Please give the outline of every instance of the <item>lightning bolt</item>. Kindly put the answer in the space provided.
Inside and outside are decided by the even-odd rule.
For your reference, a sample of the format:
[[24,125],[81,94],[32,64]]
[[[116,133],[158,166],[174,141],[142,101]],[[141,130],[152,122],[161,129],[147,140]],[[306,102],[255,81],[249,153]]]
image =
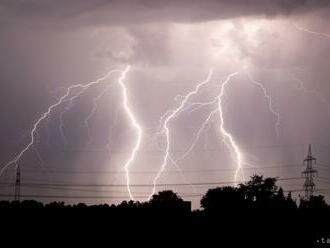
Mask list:
[[212,126],[212,120],[209,120],[204,130],[205,134],[204,139],[204,150],[207,150],[208,149],[209,141],[209,133]]
[[[200,128],[198,130],[196,134],[194,139],[193,139],[192,143],[185,153],[182,154],[177,160],[176,158],[176,162],[183,160],[190,154],[196,145],[203,131],[205,130],[209,123],[213,116],[214,117],[218,111],[218,109],[215,109],[210,113],[202,124]],[[207,102],[206,104],[208,104]]]
[[[177,161],[179,160],[174,160],[170,154],[169,157],[170,163],[174,165],[175,169],[179,172],[182,179],[184,183],[189,185],[196,194],[197,192],[196,187],[192,184],[191,184],[187,181],[181,168],[178,164]],[[163,150],[159,144],[158,141],[159,136],[158,138],[159,133],[156,133],[151,139],[152,143],[159,151],[163,151]],[[162,119],[163,117],[159,118]]]
[[313,35],[320,36],[327,38],[330,38],[330,34],[327,33],[314,31],[307,28],[302,27],[296,24],[293,24],[296,29],[300,31],[308,33]]
[[156,190],[157,182],[159,178],[165,169],[167,165],[170,158],[170,130],[168,124],[169,126],[170,121],[177,117],[184,109],[186,104],[192,96],[196,95],[199,92],[200,88],[209,82],[213,73],[213,69],[211,69],[207,76],[206,80],[205,80],[197,85],[194,90],[190,92],[186,95],[183,98],[180,105],[179,104],[178,108],[165,112],[167,113],[161,117],[161,121],[163,122],[162,126],[161,131],[160,133],[164,135],[166,140],[165,149],[165,154],[160,169],[156,175],[153,181],[153,187],[152,192],[149,197],[149,200],[155,194]]
[[293,75],[293,79],[299,83],[299,88],[306,94],[311,94],[317,96],[317,99],[322,103],[326,105],[328,109],[328,114],[330,118],[330,101],[325,98],[319,91],[315,90],[308,89],[305,85],[305,83],[300,79],[294,76]]
[[[225,128],[225,122],[223,108],[223,99],[225,95],[225,90],[233,77],[239,74],[238,71],[227,76],[222,84],[219,86],[220,90],[219,94],[211,101],[205,102],[189,102],[190,98],[194,95],[198,94],[200,87],[207,83],[210,78],[210,74],[207,80],[197,85],[194,91],[190,92],[185,96],[179,95],[175,98],[175,102],[182,98],[181,105],[176,109],[167,111],[160,119],[160,124],[161,130],[157,135],[165,135],[166,139],[164,159],[160,169],[154,180],[154,185],[152,193],[149,198],[154,194],[157,183],[157,181],[164,170],[169,160],[177,167],[179,167],[177,163],[180,161],[185,159],[192,151],[197,144],[203,131],[210,128],[210,121],[218,114],[220,120],[219,131],[223,137],[223,141],[226,146],[231,152],[233,159],[237,166],[236,167],[234,178],[236,185],[238,182],[238,177],[240,172],[244,181],[245,177],[243,169],[243,165],[253,166],[253,165],[244,161],[242,152],[238,144],[231,133]],[[170,131],[168,125],[171,120],[179,116],[183,112],[189,110],[190,113],[206,106],[212,106],[214,105],[218,106],[210,112],[197,131],[191,144],[187,150],[180,157],[175,160],[170,156]],[[270,112],[276,117],[275,128],[276,135],[279,136],[280,120],[280,114],[274,109],[272,98],[263,84],[253,79],[249,73],[246,73],[251,82],[262,90],[264,96],[268,101],[268,107]]]
[[235,161],[237,165],[234,178],[235,184],[237,184],[237,180],[238,174],[240,171],[242,174],[243,179],[245,182],[245,178],[242,166],[243,164],[243,156],[237,143],[234,138],[232,134],[227,131],[225,127],[224,118],[223,108],[222,105],[226,87],[230,82],[232,78],[238,74],[238,72],[236,72],[229,75],[221,86],[220,93],[217,98],[218,100],[218,110],[220,121],[219,130],[223,137],[223,140],[226,146],[231,150],[234,155],[234,161]]
[[[232,134],[227,131],[225,127],[224,119],[224,115],[222,106],[223,98],[225,94],[225,90],[226,86],[230,83],[231,79],[239,73],[237,72],[230,74],[221,86],[220,94],[218,96],[218,111],[220,119],[220,132],[224,138],[224,142],[227,147],[231,150],[235,161],[237,165],[234,177],[235,184],[239,183],[238,182],[238,174],[241,172],[242,177],[245,182],[245,177],[243,169],[243,165],[253,166],[252,164],[245,162],[243,158],[243,154],[241,151],[239,146],[235,140]],[[255,80],[251,77],[249,73],[246,73],[250,81],[261,89],[266,99],[268,99],[268,106],[271,113],[276,117],[276,121],[275,126],[276,135],[279,136],[280,118],[280,114],[274,109],[273,104],[272,98],[263,84]]]
[[[234,160],[237,165],[234,177],[235,182],[237,185],[239,172],[245,181],[245,176],[243,170],[243,164],[251,165],[243,160],[243,155],[239,147],[232,134],[227,131],[225,127],[223,108],[223,99],[226,87],[230,82],[233,77],[239,74],[238,71],[227,76],[224,82],[220,87],[220,92],[212,101],[206,102],[190,102],[187,104],[190,97],[198,93],[200,88],[205,82],[197,85],[196,89],[184,97],[180,96],[183,99],[180,106],[176,110],[168,111],[160,118],[160,123],[164,122],[162,132],[165,133],[166,139],[166,143],[165,154],[162,166],[154,181],[153,195],[154,194],[157,181],[159,177],[165,168],[167,163],[167,158],[178,167],[177,162],[186,158],[192,151],[196,145],[203,131],[208,128],[211,120],[218,114],[220,119],[219,130],[223,138],[223,141],[226,146],[231,152]],[[217,107],[211,111],[198,130],[190,146],[185,153],[175,160],[170,157],[169,151],[170,143],[168,123],[182,112],[188,109],[193,109],[190,111],[195,111],[205,106],[213,105],[217,104]],[[265,96],[269,102],[269,111],[275,115],[277,120],[275,126],[277,135],[279,135],[280,116],[278,112],[275,111],[272,102],[272,97],[268,93],[266,88],[261,83],[254,80],[249,76],[251,82],[261,88]],[[209,77],[206,81],[209,81]]]
[[[320,101],[327,105],[328,109],[328,114],[330,117],[330,103],[320,92],[315,90],[311,90],[307,88],[302,80],[294,76],[293,75],[294,80],[295,80],[299,83],[300,89],[302,89],[304,93],[309,94],[313,94],[317,96]],[[308,33],[313,35],[320,36],[326,38],[330,38],[330,34],[327,33],[314,31],[307,28],[302,27],[296,24],[293,24],[296,29],[300,31]]]
[[280,134],[280,130],[281,118],[279,112],[278,112],[274,109],[273,102],[271,95],[269,94],[267,90],[262,83],[259,82],[252,78],[250,74],[246,72],[247,75],[250,81],[257,86],[262,90],[264,95],[267,100],[268,98],[268,104],[269,110],[276,118],[275,127],[275,131],[278,138]]
[[65,125],[64,124],[64,117],[67,112],[70,111],[73,105],[74,101],[86,92],[90,87],[86,86],[87,87],[83,86],[76,95],[74,95],[65,101],[65,102],[69,102],[67,106],[65,108],[60,114],[60,125],[59,127],[62,138],[67,146],[68,142],[68,141],[65,134],[64,129]]
[[90,120],[92,119],[96,112],[98,105],[99,100],[106,94],[110,87],[109,85],[105,90],[103,90],[100,94],[93,98],[93,105],[89,113],[86,117],[84,121],[84,127],[87,129],[87,133],[88,141],[86,145],[87,146],[88,146],[91,139],[90,125],[89,124]]
[[137,138],[131,154],[131,155],[127,161],[124,166],[126,178],[126,182],[127,190],[129,194],[131,200],[134,200],[133,194],[132,194],[130,186],[130,181],[129,170],[133,161],[134,161],[137,152],[140,146],[142,138],[142,129],[138,123],[128,103],[128,97],[127,88],[124,82],[126,75],[130,69],[129,65],[123,72],[118,81],[118,83],[120,86],[122,90],[123,102],[123,107],[131,123],[131,126],[135,129],[137,134]]
[[[156,191],[157,182],[164,171],[169,161],[182,173],[177,161],[183,160],[189,154],[196,145],[203,131],[208,127],[211,120],[218,115],[220,120],[219,127],[219,131],[223,138],[223,142],[230,151],[233,159],[237,166],[234,177],[237,185],[239,173],[241,173],[244,180],[243,164],[248,164],[243,161],[243,155],[238,144],[231,133],[225,127],[225,121],[223,107],[223,100],[226,89],[234,76],[240,73],[238,71],[227,76],[222,84],[218,86],[219,90],[218,95],[215,96],[212,101],[204,102],[190,102],[191,98],[197,95],[204,86],[210,81],[213,74],[213,69],[211,69],[208,74],[205,80],[197,84],[195,88],[184,96],[178,96],[174,99],[181,102],[177,108],[169,110],[160,118],[157,136],[158,135],[165,139],[165,146],[162,150],[164,154],[160,168],[153,181],[153,188],[149,200]],[[84,84],[74,84],[67,88],[65,94],[60,97],[59,100],[48,108],[33,125],[29,135],[30,139],[29,143],[10,161],[1,168],[0,173],[0,177],[9,166],[14,165],[18,166],[18,164],[27,152],[31,149],[35,149],[35,145],[38,135],[38,131],[42,123],[48,119],[55,109],[64,104],[68,104],[60,115],[60,131],[65,139],[64,130],[64,119],[65,113],[71,109],[74,101],[85,93],[89,89],[94,86],[101,84],[112,74],[119,71],[121,74],[118,81],[122,94],[122,104],[131,125],[136,130],[136,139],[130,155],[124,165],[127,191],[131,200],[134,200],[130,184],[130,169],[135,159],[142,142],[143,131],[136,118],[129,104],[128,97],[128,90],[124,82],[126,78],[127,74],[130,70],[130,66],[127,66],[125,70],[113,70],[109,72],[104,77],[100,78],[95,81]],[[171,141],[170,123],[184,112],[188,110],[195,111],[206,106],[214,106],[213,110],[211,111],[198,130],[189,149],[180,157],[176,160],[170,155]],[[264,86],[253,78],[248,74],[250,81],[262,89],[264,96],[268,99],[270,111],[277,117],[276,130],[278,135],[280,120],[280,115],[274,110],[271,97]],[[98,102],[104,95],[110,86],[109,86],[93,99],[93,106],[84,121],[85,126],[88,130],[88,137],[90,138],[89,122],[94,115],[98,106]],[[35,151],[38,157],[42,163],[41,155]]]
[[60,97],[58,101],[51,105],[47,110],[47,111],[42,114],[33,125],[32,129],[31,129],[29,137],[30,137],[30,141],[24,147],[15,157],[1,168],[0,172],[0,176],[2,175],[5,170],[9,167],[15,164],[17,169],[18,164],[24,156],[35,144],[36,139],[38,130],[40,126],[44,121],[48,119],[48,118],[55,109],[64,103],[68,100],[75,99],[74,97],[70,97],[73,91],[77,89],[84,91],[91,87],[101,83],[107,79],[110,75],[116,72],[123,72],[119,70],[113,70],[109,72],[104,76],[94,81],[84,84],[74,84],[68,87],[64,95]]
[[193,148],[196,144],[199,139],[202,132],[207,126],[210,121],[217,114],[218,114],[220,121],[219,127],[219,131],[223,137],[223,141],[226,146],[231,152],[233,156],[234,160],[237,165],[234,177],[236,185],[238,181],[238,174],[241,172],[244,181],[245,179],[243,168],[243,164],[247,164],[243,159],[243,155],[241,151],[239,146],[235,140],[233,136],[225,127],[225,122],[223,110],[223,99],[225,95],[225,90],[227,86],[231,81],[233,77],[239,74],[237,71],[233,73],[228,75],[224,82],[220,85],[220,93],[216,96],[215,100],[205,103],[199,104],[204,105],[208,105],[212,104],[217,103],[217,108],[210,112],[206,119],[203,123],[201,127],[198,131],[196,136],[191,146],[187,151],[180,159],[184,158],[191,152]]
[[244,162],[242,153],[239,147],[232,134],[227,131],[225,127],[225,124],[223,110],[223,99],[225,92],[226,87],[234,76],[238,75],[238,72],[234,72],[236,73],[229,74],[221,85],[219,94],[215,97],[213,101],[206,102],[202,102],[194,103],[194,105],[204,106],[216,104],[218,106],[213,110],[212,110],[202,124],[195,137],[191,145],[187,151],[180,157],[176,161],[182,160],[187,157],[196,145],[203,131],[207,126],[214,116],[219,115],[220,122],[219,127],[219,131],[223,137],[223,141],[226,146],[231,152],[235,162],[237,165],[234,177],[235,183],[236,185],[238,181],[237,179],[240,172],[242,173],[243,180],[245,180],[243,169],[242,165],[248,163]]

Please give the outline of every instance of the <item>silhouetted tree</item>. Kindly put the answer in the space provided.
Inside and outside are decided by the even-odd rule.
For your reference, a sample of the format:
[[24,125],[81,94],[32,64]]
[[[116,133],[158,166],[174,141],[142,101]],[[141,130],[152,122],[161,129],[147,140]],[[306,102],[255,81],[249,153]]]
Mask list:
[[80,209],[87,208],[87,205],[84,203],[78,203],[78,204],[73,207],[75,207]]
[[300,209],[307,209],[322,210],[326,210],[330,208],[328,204],[326,202],[324,198],[324,196],[320,195],[318,196],[311,196],[310,199],[306,200],[307,199],[302,199],[299,206]]
[[168,191],[162,191],[157,194],[154,194],[148,203],[153,204],[170,203],[175,203],[173,204],[180,202],[180,203],[184,201],[177,195],[177,194],[170,190],[166,190]]
[[26,208],[43,208],[43,204],[34,200],[25,200],[20,203],[21,207]]
[[286,196],[286,200],[287,208],[292,209],[296,209],[297,207],[296,201],[292,198],[292,196],[291,192],[289,192],[287,198]]
[[52,202],[48,204],[45,205],[45,208],[51,208],[53,209],[64,208],[66,207],[64,202],[63,201],[61,202]]
[[7,201],[0,201],[0,208],[9,208],[11,206],[11,202]]
[[231,187],[227,186],[208,190],[206,194],[201,201],[201,206],[207,211],[213,211],[213,212],[224,209],[238,209],[236,208],[245,209],[267,209],[271,208],[292,209],[297,207],[290,194],[286,197],[281,187],[277,191],[276,178],[263,178],[263,176],[253,175],[251,180],[244,184],[241,184],[237,187]]
[[221,209],[227,209],[240,208],[244,207],[245,201],[244,194],[238,188],[234,187],[227,186],[225,187],[220,187],[213,189],[209,189],[206,194],[202,197],[201,202],[201,207],[205,209],[203,210],[209,211],[213,211]]
[[135,201],[129,200],[131,201],[126,202],[128,201],[124,201],[120,203],[117,207],[117,208],[122,209],[137,209],[142,207],[142,204],[140,202],[136,201]]
[[170,190],[166,191],[162,191],[157,194],[153,195],[151,199],[147,204],[149,208],[157,209],[176,210],[187,210],[188,208],[187,203],[182,200],[177,194]]
[[90,206],[90,208],[99,209],[107,209],[111,207],[107,204],[101,204],[99,205],[94,205]]
[[296,203],[292,198],[291,192],[288,193],[288,196],[285,196],[283,189],[280,187],[276,195],[274,195],[271,201],[271,206],[272,208],[285,209],[296,209],[297,207]]
[[263,176],[253,175],[250,181],[249,181],[245,184],[241,184],[239,185],[239,189],[245,196],[245,198],[248,202],[250,206],[259,208],[263,208],[268,207],[271,203],[271,199],[277,194],[276,178],[268,178],[264,179]]

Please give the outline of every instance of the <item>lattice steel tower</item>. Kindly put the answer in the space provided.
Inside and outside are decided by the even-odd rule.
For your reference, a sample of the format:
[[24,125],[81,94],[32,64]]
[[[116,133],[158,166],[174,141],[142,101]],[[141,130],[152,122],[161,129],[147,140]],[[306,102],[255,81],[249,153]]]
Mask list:
[[306,165],[306,169],[302,172],[302,176],[305,178],[305,182],[303,186],[305,193],[305,198],[308,199],[309,199],[311,195],[313,195],[315,184],[313,179],[316,175],[317,177],[317,170],[314,169],[313,166],[316,165],[316,157],[315,159],[312,155],[312,148],[310,144],[309,146],[308,155],[304,161],[304,165]]

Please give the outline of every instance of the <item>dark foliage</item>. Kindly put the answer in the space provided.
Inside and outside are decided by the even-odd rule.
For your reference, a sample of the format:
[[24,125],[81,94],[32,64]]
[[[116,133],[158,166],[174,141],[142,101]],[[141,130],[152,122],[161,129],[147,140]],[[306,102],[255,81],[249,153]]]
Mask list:
[[216,212],[225,209],[233,209],[240,210],[257,209],[261,210],[274,209],[295,209],[297,206],[290,193],[286,197],[284,194],[283,189],[276,186],[276,178],[267,178],[265,179],[261,176],[254,175],[250,181],[245,184],[241,184],[237,187],[231,187],[227,186],[208,190],[208,191],[201,201],[201,206],[206,211]]
[[[290,244],[296,247],[312,247],[319,238],[326,237],[324,233],[330,232],[330,208],[323,196],[313,196],[309,199],[301,199],[299,206],[292,198],[291,193],[285,194],[282,188],[277,187],[275,178],[265,178],[255,175],[249,182],[233,187],[228,186],[211,189],[201,198],[201,210],[191,211],[190,202],[186,202],[178,195],[172,191],[163,191],[156,194],[147,202],[125,201],[117,205],[111,205],[105,204],[88,206],[83,203],[72,205],[67,205],[63,202],[54,202],[46,204],[31,200],[17,201],[0,201],[0,211],[3,216],[25,218],[29,219],[25,223],[33,223],[36,215],[42,216],[43,221],[40,227],[46,223],[59,224],[62,228],[72,230],[73,226],[78,229],[84,227],[86,222],[92,222],[92,227],[97,227],[99,223],[118,228],[124,232],[141,232],[149,238],[151,233],[160,234],[157,230],[161,228],[173,234],[189,231],[189,239],[197,239],[202,237],[206,240],[218,242],[232,242],[231,248],[241,244],[254,244],[263,242],[266,246],[275,245],[281,247]],[[39,210],[33,213],[31,209]],[[67,226],[62,223],[69,222]],[[47,213],[44,217],[41,213]],[[170,226],[169,230],[164,228]]]

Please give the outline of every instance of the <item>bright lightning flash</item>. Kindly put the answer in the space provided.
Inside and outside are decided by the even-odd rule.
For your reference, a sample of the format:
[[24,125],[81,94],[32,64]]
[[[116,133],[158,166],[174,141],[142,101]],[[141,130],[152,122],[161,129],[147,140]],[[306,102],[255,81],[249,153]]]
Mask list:
[[[154,194],[157,183],[157,181],[164,170],[169,160],[178,168],[178,162],[185,159],[192,151],[197,144],[203,131],[206,130],[211,120],[218,114],[220,120],[219,127],[219,131],[223,138],[223,141],[226,146],[231,152],[233,159],[237,165],[235,171],[234,179],[236,185],[238,182],[238,177],[240,173],[244,182],[245,178],[243,169],[243,165],[250,165],[249,163],[245,162],[240,148],[233,136],[225,127],[225,121],[223,109],[223,99],[225,95],[225,90],[233,77],[239,74],[239,72],[232,73],[227,76],[224,81],[219,87],[219,93],[213,100],[206,102],[189,102],[191,97],[198,94],[201,87],[209,81],[212,73],[210,72],[206,81],[198,84],[194,91],[191,92],[185,96],[179,96],[182,100],[181,104],[177,109],[168,111],[160,118],[161,134],[165,135],[166,139],[165,155],[160,169],[154,180],[154,184],[153,191],[149,198]],[[180,157],[175,160],[172,159],[170,155],[170,135],[169,122],[184,112],[190,109],[190,112],[195,111],[206,106],[212,106],[216,105],[201,125],[196,134],[189,148]],[[274,110],[272,98],[265,87],[259,82],[255,80],[248,74],[248,77],[250,81],[261,89],[266,99],[268,99],[268,106],[270,111],[276,118],[275,130],[277,135],[279,135],[280,118],[280,114]]]
[[[223,108],[223,100],[226,89],[234,76],[238,75],[239,72],[229,74],[221,85],[217,85],[218,93],[212,101],[204,102],[191,102],[191,98],[199,94],[200,90],[210,81],[213,74],[213,69],[211,69],[208,74],[207,78],[186,95],[177,97],[177,100],[181,102],[177,108],[167,111],[160,119],[160,123],[159,130],[157,134],[165,138],[165,146],[162,150],[164,154],[160,168],[153,181],[153,188],[151,193],[149,199],[155,194],[157,182],[164,171],[169,162],[175,165],[178,170],[182,172],[177,162],[188,156],[196,145],[203,130],[207,128],[211,120],[218,115],[219,119],[219,131],[223,138],[223,142],[230,151],[233,159],[237,166],[236,167],[234,178],[236,185],[238,181],[239,172],[245,181],[245,178],[242,166],[249,163],[244,162],[243,155],[238,144],[231,133],[225,127],[225,120]],[[135,200],[131,190],[130,179],[130,168],[135,159],[142,142],[143,131],[136,118],[129,104],[128,97],[128,91],[124,82],[126,78],[127,74],[130,70],[130,66],[127,66],[125,70],[113,70],[101,78],[89,83],[83,84],[75,84],[68,87],[65,94],[54,104],[50,106],[34,124],[30,134],[30,142],[20,151],[16,157],[3,166],[0,172],[0,177],[9,166],[14,165],[18,166],[18,164],[25,154],[31,149],[33,149],[37,139],[37,133],[42,123],[47,120],[53,111],[59,106],[68,102],[68,105],[60,115],[60,129],[63,137],[65,140],[63,118],[65,113],[70,110],[74,101],[92,87],[102,83],[112,74],[119,71],[121,74],[118,81],[122,94],[122,105],[132,127],[136,132],[136,139],[130,155],[124,165],[126,180],[126,186],[130,199]],[[200,128],[197,132],[190,147],[182,156],[177,159],[173,159],[170,153],[171,145],[171,138],[170,123],[184,112],[188,111],[190,113],[206,106],[214,106],[212,110],[202,124]],[[248,74],[250,81],[262,89],[264,96],[269,100],[269,110],[277,117],[276,128],[277,135],[279,135],[280,115],[274,110],[271,97],[264,86],[255,80]],[[88,130],[89,137],[89,122],[95,113],[99,100],[105,93],[109,86],[93,99],[93,107],[84,122],[85,126]]]
[[220,94],[218,96],[218,109],[220,120],[220,131],[224,138],[224,142],[228,148],[232,148],[231,149],[235,155],[235,159],[234,159],[237,165],[234,178],[235,182],[236,185],[237,183],[238,173],[241,172],[243,179],[244,180],[245,180],[242,166],[243,164],[243,158],[242,154],[238,145],[231,134],[228,132],[224,126],[224,117],[222,105],[225,92],[225,89],[229,82],[230,82],[231,78],[238,74],[238,72],[237,72],[230,74],[225,81],[221,86]]
[[[1,168],[0,172],[0,176],[2,175],[5,170],[9,167],[13,165],[17,168],[18,164],[26,153],[31,149],[32,149],[35,144],[36,139],[37,135],[37,132],[41,124],[46,120],[47,120],[53,111],[55,109],[67,101],[72,101],[83,92],[89,88],[102,83],[114,73],[117,72],[123,72],[119,70],[113,70],[109,72],[105,75],[105,76],[94,81],[84,84],[74,84],[67,88],[66,93],[62,96],[60,97],[58,101],[49,107],[34,124],[29,136],[30,136],[30,140],[28,144],[10,161]],[[70,98],[71,92],[77,89],[81,89],[80,90],[78,94]]]
[[157,182],[159,178],[165,169],[167,165],[170,158],[170,130],[169,125],[168,127],[170,121],[178,116],[184,109],[186,104],[191,97],[195,95],[199,92],[200,88],[209,82],[213,73],[213,69],[211,69],[206,79],[202,82],[197,85],[194,90],[190,92],[186,95],[184,96],[182,101],[178,108],[172,110],[167,112],[168,115],[164,119],[161,132],[165,137],[166,141],[165,148],[165,154],[160,169],[156,175],[156,176],[153,181],[153,187],[151,195],[150,194],[149,199],[155,194],[156,190]]
[[131,191],[130,184],[129,169],[136,156],[136,154],[140,146],[142,138],[142,129],[138,123],[128,103],[128,97],[126,85],[125,86],[124,82],[126,75],[130,69],[129,65],[124,71],[118,81],[119,84],[122,90],[123,102],[123,106],[130,120],[132,127],[136,130],[137,134],[137,138],[131,154],[131,155],[127,161],[124,166],[126,177],[126,183],[128,192],[131,200],[134,200],[134,198]]

